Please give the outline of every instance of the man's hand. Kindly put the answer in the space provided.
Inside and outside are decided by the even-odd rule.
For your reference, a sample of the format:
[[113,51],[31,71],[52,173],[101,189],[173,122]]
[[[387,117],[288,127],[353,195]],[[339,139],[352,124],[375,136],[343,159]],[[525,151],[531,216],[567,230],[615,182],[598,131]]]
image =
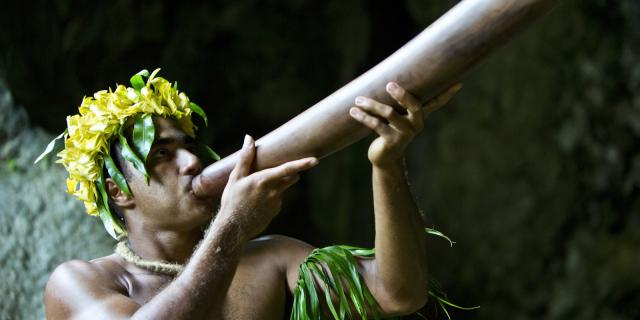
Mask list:
[[394,82],[389,82],[386,87],[387,92],[407,111],[407,115],[401,115],[392,107],[369,98],[360,96],[355,99],[356,107],[350,108],[350,115],[356,120],[378,133],[379,137],[371,143],[368,153],[369,159],[374,166],[382,167],[397,163],[403,156],[406,147],[423,128],[423,122],[427,115],[445,105],[461,88],[461,84],[456,84],[423,106],[416,97]]
[[243,237],[248,240],[261,233],[280,210],[284,191],[299,180],[299,172],[309,169],[318,163],[318,159],[314,157],[305,158],[285,163],[279,166],[251,173],[252,164],[255,157],[255,143],[252,137],[247,135],[242,149],[239,154],[239,159],[230,176],[221,198],[221,207],[216,219],[227,219],[240,225]]

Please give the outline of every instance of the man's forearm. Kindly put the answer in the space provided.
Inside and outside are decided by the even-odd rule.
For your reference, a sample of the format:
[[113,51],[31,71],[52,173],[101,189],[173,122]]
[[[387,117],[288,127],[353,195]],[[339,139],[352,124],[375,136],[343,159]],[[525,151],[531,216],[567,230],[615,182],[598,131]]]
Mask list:
[[373,167],[373,187],[376,233],[375,241],[376,255],[376,268],[378,280],[383,289],[393,298],[405,301],[422,301],[427,292],[426,255],[424,243],[423,224],[422,218],[412,196],[404,174],[404,166],[400,159],[397,163],[383,167]]
[[241,235],[240,229],[237,224],[221,219],[216,219],[212,223],[200,245],[196,250],[182,273],[156,296],[138,310],[131,318],[138,319],[188,319],[201,318],[205,315],[221,312],[222,305],[230,283],[233,278],[238,261],[240,253],[246,241]]

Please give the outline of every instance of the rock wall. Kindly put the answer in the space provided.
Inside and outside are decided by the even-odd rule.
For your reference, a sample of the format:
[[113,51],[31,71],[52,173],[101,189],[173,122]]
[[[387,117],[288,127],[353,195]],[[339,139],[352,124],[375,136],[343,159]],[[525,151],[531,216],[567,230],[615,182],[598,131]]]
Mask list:
[[2,295],[0,306],[0,319],[44,319],[43,296],[45,284],[52,270],[63,261],[74,259],[89,259],[107,254],[112,251],[114,243],[104,230],[99,220],[85,215],[82,205],[65,192],[66,171],[59,165],[53,163],[53,159],[49,158],[36,165],[31,164],[54,136],[30,125],[27,115],[22,107],[14,105],[13,99],[4,82],[0,80],[0,234],[2,235],[0,243],[0,291]]

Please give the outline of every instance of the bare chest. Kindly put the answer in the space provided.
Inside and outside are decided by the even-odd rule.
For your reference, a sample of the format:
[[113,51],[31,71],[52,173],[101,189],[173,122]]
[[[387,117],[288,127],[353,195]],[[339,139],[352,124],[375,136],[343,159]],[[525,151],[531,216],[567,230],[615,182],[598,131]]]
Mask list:
[[[222,319],[283,319],[285,314],[286,292],[286,284],[284,275],[280,274],[278,270],[272,267],[270,263],[257,261],[249,257],[241,259],[227,293],[226,299],[222,303]],[[129,295],[133,300],[142,305],[149,301],[167,285],[173,280],[168,277],[149,274],[133,274],[130,283]],[[212,314],[210,319],[221,319],[220,315]],[[216,300],[211,303],[221,303]]]

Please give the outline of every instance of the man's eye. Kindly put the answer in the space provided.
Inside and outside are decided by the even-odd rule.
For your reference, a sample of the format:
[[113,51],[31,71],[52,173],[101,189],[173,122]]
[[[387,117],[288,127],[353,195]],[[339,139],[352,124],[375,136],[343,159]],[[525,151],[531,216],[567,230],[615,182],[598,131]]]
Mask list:
[[163,148],[156,150],[156,156],[161,157],[163,157],[169,155],[169,150],[164,148]]

